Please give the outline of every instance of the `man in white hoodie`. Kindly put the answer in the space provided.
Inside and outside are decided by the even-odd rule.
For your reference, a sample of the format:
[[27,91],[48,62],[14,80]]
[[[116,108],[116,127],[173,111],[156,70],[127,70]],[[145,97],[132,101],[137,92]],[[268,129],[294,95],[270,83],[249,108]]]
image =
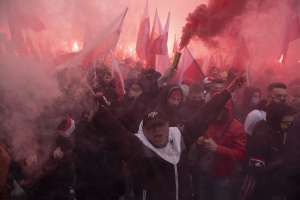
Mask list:
[[230,93],[237,88],[241,84],[241,80],[235,80],[227,89],[213,97],[206,105],[200,108],[195,108],[195,116],[187,122],[182,135],[177,127],[169,127],[169,123],[160,112],[154,111],[147,113],[143,119],[139,132],[135,135],[126,130],[119,121],[115,119],[105,106],[100,106],[99,110],[96,114],[94,120],[98,130],[104,133],[119,153],[123,160],[125,160],[131,172],[136,199],[157,200],[192,200],[192,193],[191,177],[188,156],[188,149],[205,131],[209,123],[215,119],[226,103],[230,98]]

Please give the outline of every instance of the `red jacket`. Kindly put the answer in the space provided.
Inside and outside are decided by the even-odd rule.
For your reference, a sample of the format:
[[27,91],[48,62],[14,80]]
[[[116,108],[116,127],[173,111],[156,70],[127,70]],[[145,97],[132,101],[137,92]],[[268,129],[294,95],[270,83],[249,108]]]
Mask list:
[[233,118],[234,117],[229,117],[227,123],[219,124],[211,124],[208,129],[205,135],[208,138],[212,138],[218,145],[217,151],[215,152],[214,159],[212,165],[211,171],[212,175],[214,175],[218,177],[222,177],[229,176],[233,175],[240,166],[241,162],[245,157],[246,153],[246,134],[241,123]]

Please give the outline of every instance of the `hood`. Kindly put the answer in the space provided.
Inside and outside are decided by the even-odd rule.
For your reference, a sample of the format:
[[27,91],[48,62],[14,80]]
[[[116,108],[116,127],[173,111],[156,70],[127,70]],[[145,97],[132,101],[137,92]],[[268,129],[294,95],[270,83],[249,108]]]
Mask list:
[[145,146],[151,150],[157,155],[164,160],[174,165],[178,164],[181,155],[182,149],[181,145],[182,141],[180,130],[176,127],[170,127],[169,130],[169,140],[166,146],[162,148],[157,148],[151,144],[144,134],[143,129],[143,122],[141,122],[139,128],[138,133],[134,135],[143,143],[144,147]]
[[180,92],[180,93],[182,96],[182,101],[180,105],[182,104],[184,97],[184,95],[181,87],[176,85],[170,85],[172,86],[168,86],[162,91],[160,99],[161,99],[160,102],[162,103],[159,103],[163,106],[167,106],[167,103],[168,99],[172,93],[172,92],[176,91]]

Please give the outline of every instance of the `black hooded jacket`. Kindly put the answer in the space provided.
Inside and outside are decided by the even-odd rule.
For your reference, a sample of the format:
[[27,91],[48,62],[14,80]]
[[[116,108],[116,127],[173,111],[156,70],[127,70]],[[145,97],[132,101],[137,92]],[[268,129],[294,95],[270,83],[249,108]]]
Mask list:
[[189,164],[187,160],[187,152],[192,143],[205,131],[208,125],[218,114],[230,97],[229,92],[225,92],[213,98],[205,107],[198,111],[194,118],[186,126],[183,134],[182,135],[182,151],[181,151],[179,163],[176,165],[171,164],[160,157],[146,146],[135,136],[124,128],[119,121],[115,119],[108,110],[103,107],[100,108],[94,119],[97,125],[97,129],[105,132],[107,137],[116,144],[116,150],[128,164],[134,179],[135,191],[137,195],[138,199],[157,200],[170,200],[174,199],[181,200],[188,200],[192,199],[192,191]]

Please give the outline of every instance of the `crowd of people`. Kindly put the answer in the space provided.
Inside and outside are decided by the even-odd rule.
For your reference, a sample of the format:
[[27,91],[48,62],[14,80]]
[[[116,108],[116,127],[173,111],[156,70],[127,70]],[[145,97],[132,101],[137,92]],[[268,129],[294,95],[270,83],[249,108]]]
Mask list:
[[[29,160],[21,162],[13,157],[10,144],[4,141],[0,142],[0,200],[7,200],[120,200],[266,200],[281,199],[294,200],[299,199],[300,183],[300,119],[297,115],[300,111],[300,82],[295,81],[288,84],[280,82],[270,83],[266,90],[253,86],[245,86],[244,76],[232,73],[225,77],[210,71],[205,79],[192,84],[178,84],[174,78],[176,67],[172,66],[162,75],[153,69],[144,69],[140,67],[129,67],[125,75],[125,94],[121,92],[115,76],[108,66],[102,65],[92,69],[90,75],[86,75],[89,91],[86,101],[92,102],[93,107],[80,113],[62,113],[64,120],[55,127],[51,127],[55,133],[54,143],[49,157],[34,175],[28,175],[23,167]],[[64,81],[60,80],[66,98],[73,98],[72,92],[76,87],[64,87]]]

